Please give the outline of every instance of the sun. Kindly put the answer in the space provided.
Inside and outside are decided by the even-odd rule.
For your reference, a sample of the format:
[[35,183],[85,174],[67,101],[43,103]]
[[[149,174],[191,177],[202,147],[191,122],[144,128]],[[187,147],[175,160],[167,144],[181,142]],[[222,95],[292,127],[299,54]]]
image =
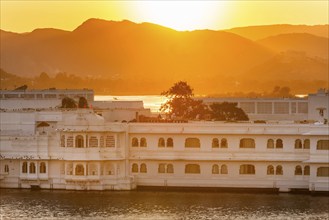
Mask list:
[[158,24],[178,30],[182,31],[185,30],[206,29],[209,28],[209,29],[222,21],[226,12],[225,1],[144,1],[136,3],[133,7],[133,10],[142,20]]

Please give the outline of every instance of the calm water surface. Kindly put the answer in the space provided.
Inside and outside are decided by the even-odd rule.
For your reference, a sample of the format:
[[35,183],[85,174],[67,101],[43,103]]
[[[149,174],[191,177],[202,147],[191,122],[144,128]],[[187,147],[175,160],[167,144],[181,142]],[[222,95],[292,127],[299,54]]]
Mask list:
[[159,112],[161,105],[167,101],[167,98],[163,96],[157,95],[137,96],[112,96],[108,95],[104,96],[96,95],[95,97],[95,101],[143,101],[144,105],[144,108],[149,108],[153,113]]
[[115,192],[109,191],[103,192],[61,191],[53,190],[55,191],[42,190],[38,191],[9,189],[0,189],[0,219],[29,219],[33,218],[40,219],[121,219],[265,219],[329,219],[329,197],[320,196],[281,194],[276,195],[258,194],[224,193],[204,192],[200,193],[196,192],[159,192],[125,191]]

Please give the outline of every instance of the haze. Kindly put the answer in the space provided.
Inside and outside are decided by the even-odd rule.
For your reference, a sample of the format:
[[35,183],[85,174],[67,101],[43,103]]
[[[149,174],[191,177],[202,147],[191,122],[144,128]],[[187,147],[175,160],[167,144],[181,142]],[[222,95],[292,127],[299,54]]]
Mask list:
[[275,24],[297,24],[316,25],[328,23],[328,0],[320,1],[315,1],[0,1],[1,7],[0,19],[1,29],[16,32],[28,32],[38,28],[56,28],[66,30],[73,30],[83,22],[90,18],[97,18],[116,21],[125,20],[130,20],[137,23],[146,22],[158,24],[178,30],[208,29],[217,30],[243,26],[249,26]]
[[328,87],[328,36],[329,32],[328,17],[328,1],[1,1],[1,45],[0,49],[1,89],[11,89],[26,83],[31,89],[48,87],[65,88],[82,88],[89,87],[98,93],[134,95],[141,94],[159,94],[175,82],[182,80],[188,81],[198,94],[247,93],[251,92],[270,93],[274,87],[289,87],[293,93],[302,94],[311,93],[322,87]]

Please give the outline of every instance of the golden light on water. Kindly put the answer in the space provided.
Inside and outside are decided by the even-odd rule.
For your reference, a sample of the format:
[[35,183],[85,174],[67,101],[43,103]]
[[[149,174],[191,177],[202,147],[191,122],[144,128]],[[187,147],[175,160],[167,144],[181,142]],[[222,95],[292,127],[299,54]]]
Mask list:
[[306,98],[309,96],[306,94],[296,94],[295,97],[300,98]]

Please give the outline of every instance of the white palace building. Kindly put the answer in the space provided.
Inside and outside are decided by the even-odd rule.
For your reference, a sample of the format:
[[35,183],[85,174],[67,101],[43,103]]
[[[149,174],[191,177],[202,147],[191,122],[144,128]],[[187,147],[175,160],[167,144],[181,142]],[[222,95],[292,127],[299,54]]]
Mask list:
[[[19,109],[10,107],[11,99],[24,99],[26,103],[37,102],[36,96],[28,101],[25,97],[5,97],[6,91],[1,91],[1,107],[0,118],[1,122],[0,141],[0,188],[31,188],[81,190],[129,190],[145,187],[177,188],[246,189],[272,190],[281,192],[298,191],[329,192],[329,129],[327,121],[328,117],[328,92],[323,90],[301,101],[312,107],[303,121],[293,120],[289,117],[285,120],[277,120],[270,118],[264,123],[247,122],[241,123],[231,123],[207,121],[190,121],[186,123],[131,123],[109,120],[90,109],[64,110],[56,108],[23,108]],[[129,106],[124,103],[126,112]],[[135,105],[130,111],[136,111]]]

